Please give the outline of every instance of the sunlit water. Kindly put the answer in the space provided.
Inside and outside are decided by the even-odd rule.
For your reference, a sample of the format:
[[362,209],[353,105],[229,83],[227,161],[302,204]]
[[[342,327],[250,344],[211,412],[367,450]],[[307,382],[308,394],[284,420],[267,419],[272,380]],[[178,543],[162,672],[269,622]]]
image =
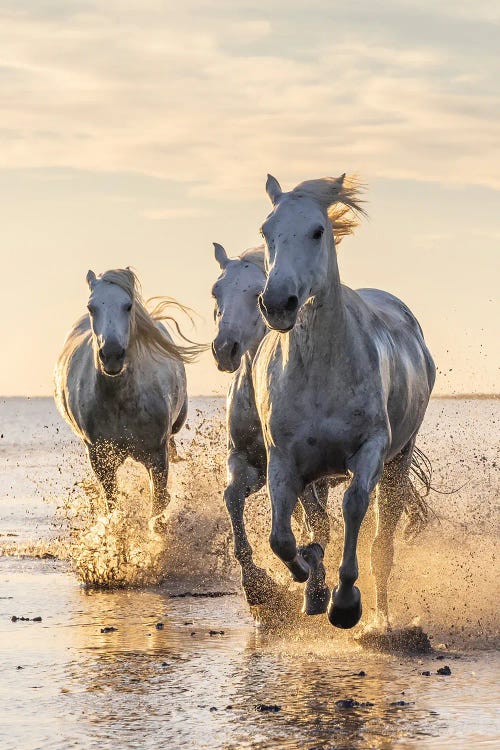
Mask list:
[[[496,711],[498,700],[498,611],[497,556],[499,467],[498,448],[499,401],[432,401],[420,442],[435,464],[435,485],[444,490],[462,488],[452,495],[432,495],[431,502],[439,518],[410,546],[399,539],[391,592],[395,624],[406,625],[417,619],[433,641],[434,654],[418,657],[363,651],[351,634],[332,630],[323,618],[298,617],[289,630],[256,628],[240,593],[237,572],[231,557],[227,521],[220,497],[224,479],[224,434],[221,403],[204,399],[192,402],[190,420],[179,441],[180,462],[172,466],[170,527],[164,543],[149,532],[147,483],[141,468],[127,465],[120,477],[123,493],[118,511],[110,519],[98,508],[95,518],[88,513],[89,499],[97,495],[82,451],[47,400],[12,399],[0,402],[0,592],[0,747],[5,749],[100,748],[247,748],[454,748],[499,747],[500,733]],[[267,548],[269,515],[265,493],[258,493],[247,516],[257,557],[282,584],[288,579]],[[133,583],[137,588],[86,591],[81,579],[104,583]],[[364,567],[365,622],[371,621],[371,578]],[[327,557],[330,582],[334,579],[339,550],[336,538]],[[340,493],[330,499],[334,530]],[[12,621],[12,617],[42,617],[42,621]],[[452,670],[448,677],[436,674],[445,664]],[[274,711],[258,710],[261,705],[280,707]],[[209,592],[225,596],[190,596]]]

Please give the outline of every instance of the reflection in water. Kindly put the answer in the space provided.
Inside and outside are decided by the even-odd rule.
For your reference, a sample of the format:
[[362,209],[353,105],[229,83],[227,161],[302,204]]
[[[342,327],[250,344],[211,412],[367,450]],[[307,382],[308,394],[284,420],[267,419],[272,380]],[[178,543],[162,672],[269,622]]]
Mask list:
[[[0,565],[3,590],[14,599],[0,599],[3,673],[0,685],[0,699],[8,708],[0,734],[1,748],[60,750],[73,747],[109,749],[156,748],[162,743],[174,748],[326,748],[476,747],[494,732],[495,663],[491,654],[457,658],[448,653],[444,662],[428,656],[421,660],[369,654],[357,648],[345,634],[330,632],[313,638],[305,628],[282,638],[255,629],[240,598],[171,598],[166,588],[145,591],[83,592],[59,565],[38,562],[20,564],[11,560]],[[42,624],[9,621],[12,614],[43,615]],[[451,677],[438,677],[435,670],[445,663],[452,667]],[[257,704],[279,705],[279,712],[258,712]],[[336,704],[347,699],[371,705],[347,707]],[[469,746],[457,742],[460,733],[468,738]],[[430,678],[420,675],[425,669],[432,672]],[[104,627],[115,627],[113,632],[100,632]],[[408,705],[390,705],[401,700]]]

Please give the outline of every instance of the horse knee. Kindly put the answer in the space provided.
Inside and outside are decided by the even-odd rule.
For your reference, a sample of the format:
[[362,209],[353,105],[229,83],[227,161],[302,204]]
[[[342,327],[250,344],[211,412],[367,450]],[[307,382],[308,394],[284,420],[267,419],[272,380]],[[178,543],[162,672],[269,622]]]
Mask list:
[[344,520],[360,525],[368,509],[370,496],[368,491],[360,489],[359,487],[351,486],[345,493],[343,501],[343,512]]
[[297,551],[295,538],[291,532],[287,533],[286,532],[273,530],[271,533],[269,541],[271,548],[275,555],[285,562],[289,562],[295,558]]

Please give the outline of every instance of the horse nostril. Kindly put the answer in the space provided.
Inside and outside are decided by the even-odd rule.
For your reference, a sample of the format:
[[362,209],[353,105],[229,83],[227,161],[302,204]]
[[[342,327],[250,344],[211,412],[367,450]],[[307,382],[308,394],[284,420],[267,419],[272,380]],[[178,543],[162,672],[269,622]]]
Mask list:
[[102,349],[99,349],[98,354],[99,358],[101,361],[101,362],[105,363],[107,358]]
[[288,312],[294,312],[297,310],[298,304],[298,297],[295,295],[291,295],[288,299],[285,305],[285,310]]
[[231,352],[231,358],[233,359],[238,355],[239,349],[239,343],[237,342],[235,342],[232,347]]
[[116,355],[117,357],[117,359],[123,359],[125,355],[125,350],[123,347],[120,352]]

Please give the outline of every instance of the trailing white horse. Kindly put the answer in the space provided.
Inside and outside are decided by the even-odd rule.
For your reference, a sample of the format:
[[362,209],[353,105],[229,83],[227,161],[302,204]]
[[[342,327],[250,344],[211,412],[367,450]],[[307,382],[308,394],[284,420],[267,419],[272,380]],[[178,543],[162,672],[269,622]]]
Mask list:
[[149,472],[152,497],[152,516],[157,517],[164,512],[168,503],[167,481],[168,475],[168,444],[170,437],[182,427],[187,413],[186,377],[184,363],[192,360],[204,348],[197,345],[177,346],[161,321],[170,320],[177,325],[166,313],[171,307],[184,308],[168,298],[158,298],[155,308],[150,313],[142,301],[138,279],[130,269],[109,270],[97,278],[93,271],[88,271],[87,280],[90,291],[87,313],[71,329],[55,368],[55,400],[61,414],[85,444],[92,468],[103,488],[109,511],[115,506],[117,489],[116,476],[119,467],[128,456],[143,464]]
[[[228,435],[227,482],[224,498],[232,523],[235,556],[241,567],[243,587],[248,603],[252,606],[268,603],[275,591],[275,585],[264,569],[255,566],[253,552],[245,531],[244,510],[247,497],[261,488],[266,481],[266,451],[255,401],[252,379],[252,363],[258,347],[268,330],[259,312],[258,298],[266,283],[263,247],[251,248],[236,258],[229,258],[221,245],[214,243],[216,259],[222,272],[211,290],[215,301],[215,320],[218,332],[212,343],[212,351],[219,370],[234,373],[227,397],[227,431]],[[309,533],[311,539],[326,547],[330,537],[330,526],[326,508],[328,485],[319,481],[316,486],[306,487],[300,499],[303,512],[302,524]],[[306,596],[304,607],[308,614],[312,614],[319,604]],[[317,598],[317,586],[314,591]]]
[[376,289],[352,290],[340,283],[334,237],[327,213],[338,204],[361,212],[357,185],[341,178],[326,178],[304,182],[288,193],[282,191],[276,179],[268,175],[266,189],[274,208],[262,226],[268,276],[260,301],[261,313],[273,332],[265,337],[253,362],[253,382],[268,458],[267,478],[272,507],[271,547],[298,581],[307,582],[320,562],[297,548],[291,525],[291,514],[306,484],[326,476],[347,476],[351,480],[343,500],[345,535],[338,582],[327,609],[331,624],[350,629],[361,617],[361,594],[354,584],[358,576],[356,551],[359,531],[372,493],[379,483],[377,532],[372,549],[372,566],[376,581],[377,611],[388,622],[387,584],[393,560],[393,539],[395,528],[413,490],[409,475],[417,433],[422,423],[435,378],[435,368],[418,322],[405,304],[391,294]]

